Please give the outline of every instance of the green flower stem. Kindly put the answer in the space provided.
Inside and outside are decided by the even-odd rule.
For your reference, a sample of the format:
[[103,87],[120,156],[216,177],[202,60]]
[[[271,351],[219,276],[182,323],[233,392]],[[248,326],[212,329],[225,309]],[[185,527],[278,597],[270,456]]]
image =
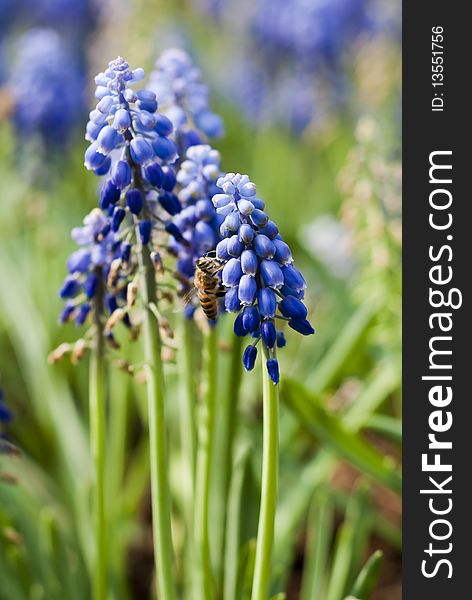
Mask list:
[[197,458],[196,487],[194,531],[198,563],[198,583],[201,590],[199,598],[209,600],[214,597],[214,583],[211,562],[209,538],[209,510],[210,480],[215,419],[215,408],[217,381],[218,350],[217,343],[217,327],[210,327],[205,337],[204,368],[205,377],[203,399],[200,416],[199,433],[199,444]]
[[181,438],[182,452],[185,463],[185,467],[190,478],[190,493],[187,494],[188,514],[188,527],[191,528],[193,524],[193,507],[195,488],[196,442],[196,421],[195,410],[197,402],[196,385],[196,371],[197,367],[194,359],[195,351],[196,335],[197,331],[193,320],[184,318],[182,328],[183,350],[183,355],[181,363],[182,369],[182,386],[180,416]]
[[243,338],[238,336],[233,336],[233,340],[231,352],[231,360],[227,391],[223,400],[224,402],[223,410],[226,417],[225,428],[225,433],[223,449],[223,456],[224,464],[222,477],[223,481],[225,500],[227,498],[233,464],[233,454],[234,440],[236,429],[238,400],[242,375],[242,360],[241,353]]
[[184,556],[184,587],[190,597],[192,588],[195,560],[194,537],[193,531],[194,515],[195,481],[196,455],[196,447],[197,443],[196,436],[197,429],[196,422],[197,390],[197,367],[195,359],[195,345],[197,341],[197,330],[192,319],[182,318],[182,331],[183,353],[180,361],[181,371],[181,390],[179,395],[180,405],[180,411],[179,418],[182,456],[184,475],[188,484],[185,495],[184,515],[186,523],[186,540]]
[[[104,339],[101,320],[103,301],[103,289],[98,289],[94,303],[94,324],[95,330],[91,353],[89,373],[89,404],[91,447],[94,470],[94,499],[95,555],[93,575],[93,600],[107,600],[107,542],[105,508],[105,453],[104,449],[105,441],[105,373]],[[99,281],[102,275],[98,272]]]
[[[173,569],[173,550],[171,524],[171,504],[168,474],[165,408],[165,395],[164,376],[161,355],[161,341],[158,321],[154,312],[157,307],[157,296],[154,266],[151,259],[149,248],[141,245],[138,254],[141,273],[141,295],[145,309],[143,326],[144,332],[144,347],[149,419],[149,442],[154,556],[159,600],[175,600],[177,595]],[[128,145],[127,156],[133,172],[134,184],[146,198],[140,167],[133,161]],[[133,134],[128,130],[124,136],[128,143],[132,140]],[[141,240],[136,218],[135,222],[136,240]],[[143,211],[146,216],[149,208],[145,205]]]
[[213,471],[214,475],[212,519],[215,525],[211,532],[212,560],[218,580],[222,580],[223,576],[224,554],[226,532],[225,528],[229,489],[233,465],[233,449],[236,430],[238,401],[243,368],[241,353],[243,338],[235,336],[231,328],[232,345],[227,367],[224,372],[224,393],[219,396],[216,417],[218,425],[215,434],[215,443]]
[[[279,401],[278,386],[273,384],[268,375],[265,364],[263,359],[262,364],[263,392],[263,448],[261,500],[258,527],[253,585],[251,600],[268,600],[269,586],[276,506],[278,467],[278,421]],[[264,347],[265,360],[269,357]]]
[[140,266],[142,273],[142,297],[145,308],[143,328],[144,336],[145,365],[148,401],[151,487],[154,555],[158,589],[158,597],[162,600],[173,600],[177,597],[173,570],[173,550],[171,528],[171,510],[166,449],[166,431],[164,382],[159,325],[152,310],[157,304],[157,299],[154,269],[148,247],[141,247],[139,254]]

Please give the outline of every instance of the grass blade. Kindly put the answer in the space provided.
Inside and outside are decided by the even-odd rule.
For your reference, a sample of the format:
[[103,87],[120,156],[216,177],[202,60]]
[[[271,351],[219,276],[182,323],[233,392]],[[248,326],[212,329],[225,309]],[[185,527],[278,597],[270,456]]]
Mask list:
[[316,600],[323,597],[323,589],[327,568],[329,550],[332,534],[332,529],[334,510],[332,501],[326,490],[320,490],[313,498],[308,519],[308,531],[305,555],[306,565],[304,568],[300,600]]
[[401,477],[399,473],[389,462],[385,457],[368,444],[358,435],[345,428],[339,418],[330,415],[317,399],[302,385],[292,380],[286,380],[283,384],[283,397],[286,403],[299,418],[306,429],[334,451],[359,469],[398,493],[401,491]]
[[226,539],[224,573],[224,596],[225,600],[236,600],[237,596],[238,571],[242,511],[244,482],[249,463],[251,449],[250,445],[246,445],[241,449],[239,457],[236,460],[230,484],[227,513],[226,530]]
[[379,550],[378,550],[372,554],[360,572],[352,588],[351,595],[360,600],[368,600],[371,593],[372,592],[380,574],[383,561],[383,553]]
[[338,532],[336,539],[334,558],[326,596],[326,600],[343,600],[352,560],[354,545],[354,529],[351,522],[345,521],[341,526]]
[[348,357],[356,347],[375,315],[378,309],[378,302],[373,301],[362,304],[343,327],[328,351],[324,358],[319,364],[307,381],[308,387],[318,393],[327,388],[332,382],[339,370],[345,363]]

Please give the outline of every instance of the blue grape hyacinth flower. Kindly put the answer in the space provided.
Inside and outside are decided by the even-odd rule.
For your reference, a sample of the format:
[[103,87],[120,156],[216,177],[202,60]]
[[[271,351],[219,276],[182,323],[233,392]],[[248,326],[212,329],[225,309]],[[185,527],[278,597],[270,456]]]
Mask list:
[[352,77],[346,69],[347,59],[366,40],[385,36],[397,38],[394,23],[400,21],[398,7],[393,3],[371,0],[255,0],[248,2],[233,0],[191,0],[193,5],[208,18],[213,18],[224,35],[225,52],[221,52],[221,64],[214,71],[214,78],[219,88],[229,101],[237,105],[251,122],[287,125],[297,135],[312,127],[325,123],[332,112],[346,109]]
[[31,29],[18,40],[18,52],[14,60],[8,85],[11,90],[14,108],[13,115],[16,128],[23,139],[37,136],[47,148],[62,148],[66,146],[74,129],[78,124],[85,109],[84,95],[85,85],[84,75],[78,59],[72,55],[63,39],[53,29]]
[[225,263],[222,272],[222,284],[226,288],[225,305],[227,311],[237,313],[234,325],[235,334],[239,336],[250,335],[254,340],[245,350],[243,358],[244,367],[248,370],[253,369],[257,353],[256,345],[260,340],[267,351],[266,367],[270,378],[276,385],[280,379],[275,347],[282,347],[286,344],[282,332],[277,330],[276,320],[286,321],[292,329],[304,335],[314,334],[314,330],[307,318],[308,311],[303,301],[306,284],[302,274],[294,267],[291,250],[283,240],[275,223],[270,220],[265,210],[264,202],[257,197],[255,185],[247,175],[228,173],[216,181],[221,193],[215,194],[212,199],[217,212],[225,218],[219,229],[223,239],[216,245],[216,257]]
[[92,302],[100,286],[104,286],[113,260],[120,257],[126,245],[119,240],[111,228],[111,218],[98,208],[94,208],[85,218],[83,226],[74,228],[72,232],[72,239],[81,247],[71,254],[67,260],[67,274],[59,291],[59,296],[66,302],[59,319],[62,324],[73,320],[79,326],[85,323],[92,309]]
[[220,116],[211,110],[209,106],[209,91],[207,86],[203,83],[200,70],[196,67],[191,58],[184,50],[177,48],[171,48],[162,53],[156,63],[155,69],[150,76],[149,86],[156,94],[159,103],[166,116],[172,121],[180,147],[184,150],[192,145],[202,144],[202,134],[210,139],[221,137],[224,132],[223,122]]
[[[173,218],[172,224],[178,231],[178,239],[174,238],[170,244],[170,251],[177,257],[176,276],[181,285],[180,296],[192,289],[195,266],[198,259],[209,252],[214,251],[217,243],[221,238],[219,230],[223,218],[218,215],[211,199],[217,191],[216,181],[221,174],[220,165],[220,153],[208,145],[198,145],[187,148],[186,159],[181,164],[177,176],[177,181],[180,187],[178,196],[183,208],[181,212]],[[186,306],[186,315],[190,317],[193,313],[193,306]]]
[[86,139],[91,142],[85,153],[85,167],[106,178],[101,191],[100,207],[112,217],[111,229],[116,232],[137,223],[142,245],[152,243],[153,231],[164,230],[171,225],[170,218],[180,212],[181,204],[174,190],[176,178],[173,166],[178,156],[176,144],[170,137],[173,130],[172,121],[159,111],[155,93],[146,89],[134,91],[130,86],[144,78],[144,70],[139,68],[133,70],[123,58],[119,57],[109,63],[108,69],[95,78],[97,86],[95,94],[99,102],[92,112],[86,130]]

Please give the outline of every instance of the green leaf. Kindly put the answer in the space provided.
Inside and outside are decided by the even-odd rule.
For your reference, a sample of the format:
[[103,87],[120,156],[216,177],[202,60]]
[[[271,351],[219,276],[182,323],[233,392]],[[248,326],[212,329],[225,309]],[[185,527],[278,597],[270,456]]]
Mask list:
[[339,528],[336,540],[333,564],[331,571],[326,598],[326,600],[342,600],[346,587],[353,554],[354,529],[352,523],[345,521]]
[[363,440],[361,436],[350,431],[344,426],[339,418],[331,415],[321,404],[316,397],[312,394],[302,385],[292,380],[284,380],[282,387],[282,397],[293,412],[297,414],[303,426],[313,435],[342,457],[347,460],[362,472],[371,475],[374,479],[399,493],[401,492],[401,475],[384,456]]
[[301,600],[316,600],[323,597],[325,579],[326,577],[329,549],[332,537],[332,533],[334,509],[332,500],[327,490],[322,489],[315,493],[312,501],[308,518],[308,529],[305,553],[306,561],[303,573],[301,592],[300,596]]
[[401,420],[396,418],[385,415],[374,415],[367,421],[366,428],[381,434],[395,442],[401,445],[402,439],[402,424]]
[[238,588],[236,597],[242,600],[250,600],[254,570],[256,547],[256,539],[254,538],[245,543],[241,550],[238,562]]
[[383,561],[383,553],[379,550],[378,550],[372,554],[360,572],[352,588],[351,595],[354,596],[360,600],[369,600],[369,597],[374,588],[380,574]]
[[[335,469],[337,460],[335,454],[326,450],[321,450],[305,465],[301,469],[296,482],[281,498],[276,518],[274,553],[274,575],[279,583],[284,581],[290,568],[293,549],[299,526],[303,519],[314,493]],[[352,432],[357,432],[364,426],[372,415],[396,387],[400,380],[400,370],[391,365],[383,364],[372,375],[360,393],[342,416],[342,424]],[[377,518],[375,524],[376,529],[382,537],[397,547],[401,548],[401,531],[384,519]]]
[[238,571],[240,570],[239,559],[240,551],[241,525],[244,482],[247,470],[250,464],[250,460],[251,446],[247,444],[240,449],[240,453],[235,462],[230,485],[228,500],[226,527],[226,543],[224,561],[224,596],[225,600],[236,600],[238,596]]
[[344,324],[339,334],[323,359],[307,380],[308,387],[318,393],[324,390],[331,384],[351,353],[352,353],[367,329],[379,308],[379,301],[372,300],[361,305],[346,324]]
[[401,365],[384,361],[372,375],[359,395],[350,406],[343,417],[343,423],[348,430],[357,431],[367,424],[369,420],[385,399],[397,389],[401,383]]
[[348,500],[346,510],[346,521],[352,524],[353,530],[353,547],[355,550],[349,574],[348,582],[349,586],[355,578],[359,564],[365,555],[373,526],[373,509],[370,497],[370,488],[363,482],[357,488]]

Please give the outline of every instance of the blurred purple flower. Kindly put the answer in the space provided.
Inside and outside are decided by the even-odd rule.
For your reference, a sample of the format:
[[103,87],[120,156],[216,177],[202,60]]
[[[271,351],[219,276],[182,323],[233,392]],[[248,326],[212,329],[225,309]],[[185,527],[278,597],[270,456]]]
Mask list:
[[20,135],[25,138],[36,136],[40,138],[48,148],[58,147],[59,149],[65,146],[84,112],[84,97],[85,85],[84,76],[76,58],[68,51],[62,37],[52,29],[33,29],[24,34],[17,42],[18,52],[14,59],[9,83],[14,103],[14,123]]

